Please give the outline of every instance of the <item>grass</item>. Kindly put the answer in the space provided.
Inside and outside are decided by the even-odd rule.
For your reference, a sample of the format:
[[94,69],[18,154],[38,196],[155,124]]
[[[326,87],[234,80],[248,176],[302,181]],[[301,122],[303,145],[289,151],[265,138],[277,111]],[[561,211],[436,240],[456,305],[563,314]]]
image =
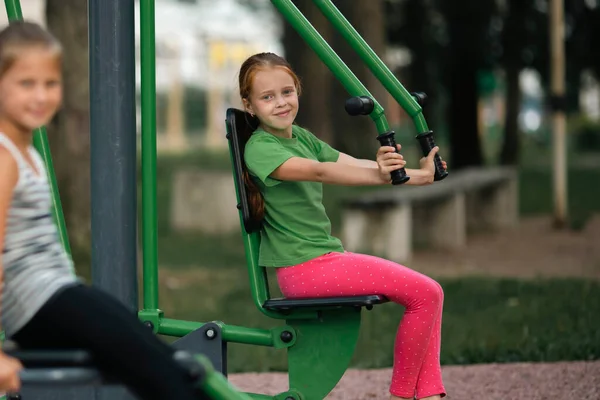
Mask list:
[[[463,279],[440,280],[445,292],[441,360],[442,364],[467,364],[493,362],[584,360],[600,359],[600,323],[597,317],[600,312],[600,283],[573,279],[524,281],[508,279],[461,278]],[[203,321],[220,320],[232,325],[267,328],[275,327],[280,323],[265,317],[252,305],[245,269],[198,268],[191,270],[177,270],[171,279],[187,282],[183,287],[169,289],[163,286],[161,294],[161,306],[169,318]],[[375,307],[373,311],[365,312],[358,345],[352,366],[363,368],[391,367],[392,361],[392,348],[396,331],[403,314],[403,307],[390,303]],[[285,370],[285,352],[266,348],[234,344],[230,346],[229,367],[231,372]]]

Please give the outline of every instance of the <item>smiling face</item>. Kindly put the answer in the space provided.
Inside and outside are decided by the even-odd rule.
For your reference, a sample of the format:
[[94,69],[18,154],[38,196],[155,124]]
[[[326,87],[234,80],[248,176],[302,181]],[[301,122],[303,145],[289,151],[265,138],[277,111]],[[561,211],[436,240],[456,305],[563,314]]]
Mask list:
[[266,67],[257,71],[254,75],[249,96],[244,99],[245,110],[254,115],[259,119],[261,128],[268,132],[278,136],[287,137],[291,137],[292,133],[292,125],[296,117],[298,110],[298,90],[293,76],[283,68],[273,67]]
[[29,134],[35,129],[47,124],[52,118],[60,106],[62,99],[61,70],[60,58],[55,51],[39,46],[21,49],[13,62],[0,78],[0,126],[3,130],[12,131],[16,133]]

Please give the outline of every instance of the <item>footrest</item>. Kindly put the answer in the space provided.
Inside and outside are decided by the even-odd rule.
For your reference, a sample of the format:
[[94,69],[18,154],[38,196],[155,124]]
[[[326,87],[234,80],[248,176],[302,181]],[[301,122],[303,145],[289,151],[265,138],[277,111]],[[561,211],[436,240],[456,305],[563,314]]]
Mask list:
[[5,353],[10,356],[19,359],[25,368],[61,367],[77,367],[92,366],[93,362],[91,354],[84,350],[52,350],[44,349],[42,350],[6,350]]
[[385,296],[377,295],[367,295],[365,296],[337,297],[309,298],[276,298],[265,301],[262,308],[272,311],[288,311],[296,309],[313,308],[329,308],[352,307],[365,307],[370,311],[376,303],[378,305],[389,301]]

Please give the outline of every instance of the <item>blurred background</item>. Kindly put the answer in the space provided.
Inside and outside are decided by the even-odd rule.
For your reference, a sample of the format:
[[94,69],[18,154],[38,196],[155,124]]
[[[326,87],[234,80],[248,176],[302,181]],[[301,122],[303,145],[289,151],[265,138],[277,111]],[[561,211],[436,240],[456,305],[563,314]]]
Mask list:
[[[419,245],[406,265],[439,279],[446,293],[442,350],[442,364],[468,364],[486,362],[579,360],[600,359],[600,5],[597,0],[566,0],[564,9],[565,91],[566,206],[560,217],[555,214],[553,186],[554,151],[551,94],[552,59],[548,0],[342,0],[334,2],[409,91],[424,91],[429,97],[423,112],[452,174],[466,168],[513,167],[517,172],[518,200],[518,225],[509,229],[469,232],[466,245],[451,250]],[[267,0],[156,0],[156,42],[158,157],[158,224],[160,276],[160,305],[167,317],[200,321],[221,320],[229,324],[268,327],[273,323],[260,315],[251,301],[224,124],[226,108],[240,106],[236,76],[243,60],[254,52],[273,51],[286,57],[301,78],[304,90],[297,122],[333,146],[356,157],[373,159],[378,145],[375,126],[368,117],[349,117],[343,108],[348,93]],[[79,0],[21,0],[24,17],[47,25],[65,45],[65,105],[48,130],[67,226],[79,275],[90,277],[89,92],[88,71],[87,2]],[[417,166],[420,155],[413,122],[391,98],[310,0],[298,0],[294,2],[382,105],[411,168]],[[403,308],[387,304],[366,315],[354,367],[391,367],[393,336]],[[283,354],[270,349],[231,345],[230,372],[276,370],[285,366]],[[366,193],[364,188],[325,187],[325,202],[336,235],[341,234],[344,201]],[[139,91],[139,32],[135,31],[138,48],[137,85]]]

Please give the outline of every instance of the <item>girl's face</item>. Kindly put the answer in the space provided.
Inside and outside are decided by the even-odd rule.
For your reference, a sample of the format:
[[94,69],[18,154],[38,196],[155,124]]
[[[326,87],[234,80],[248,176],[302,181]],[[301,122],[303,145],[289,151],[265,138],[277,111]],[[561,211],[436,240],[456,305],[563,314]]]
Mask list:
[[244,100],[245,106],[247,111],[257,116],[261,123],[262,128],[271,133],[280,136],[291,137],[291,130],[298,111],[298,95],[294,80],[290,74],[281,68],[269,68],[258,71],[253,79],[251,92],[249,98]]
[[33,48],[24,50],[17,57],[13,64],[0,78],[0,120],[11,125],[17,130],[26,133],[47,124],[52,118],[60,106],[62,99],[61,68],[60,60],[56,53],[44,48]]

